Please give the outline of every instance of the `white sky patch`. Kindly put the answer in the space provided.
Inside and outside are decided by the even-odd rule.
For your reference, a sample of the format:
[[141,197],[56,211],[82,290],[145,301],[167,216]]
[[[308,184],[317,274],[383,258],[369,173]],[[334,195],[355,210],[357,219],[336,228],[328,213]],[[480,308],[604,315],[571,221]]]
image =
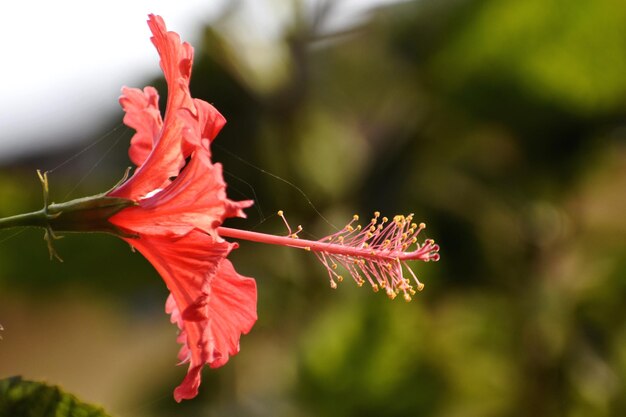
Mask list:
[[[0,163],[34,149],[59,145],[58,138],[68,134],[89,136],[119,111],[118,99],[122,85],[142,87],[145,80],[160,75],[157,53],[149,40],[150,34],[146,21],[148,12],[162,15],[169,29],[178,32],[185,41],[195,44],[205,25],[216,20],[229,0],[111,0],[100,2],[80,0],[37,0],[29,2],[0,1],[0,50],[3,54],[0,69]],[[283,26],[291,19],[290,1],[241,0],[234,11],[241,16],[234,20],[241,27],[228,27],[229,32],[237,35],[233,39],[246,49],[256,43],[268,45],[280,38]],[[328,27],[332,29],[359,22],[371,6],[396,2],[392,0],[338,0]],[[321,0],[307,0],[307,6],[311,8]]]

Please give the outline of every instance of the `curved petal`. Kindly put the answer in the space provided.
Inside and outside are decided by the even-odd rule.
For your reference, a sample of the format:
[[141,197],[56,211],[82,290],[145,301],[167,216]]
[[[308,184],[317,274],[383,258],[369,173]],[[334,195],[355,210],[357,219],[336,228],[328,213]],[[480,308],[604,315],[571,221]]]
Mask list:
[[184,341],[186,348],[178,355],[181,360],[190,362],[189,375],[197,374],[196,393],[199,382],[199,369],[193,371],[194,366],[201,368],[203,364],[212,362],[223,355],[212,346],[208,338],[209,314],[209,297],[211,290],[211,281],[215,279],[220,263],[236,245],[223,241],[218,241],[200,231],[194,230],[187,235],[175,238],[169,237],[144,237],[137,239],[128,238],[124,239],[146,257],[164,280],[175,302],[176,308],[173,312],[172,319],[176,320],[184,336],[179,336],[179,341]]
[[208,296],[208,284],[217,271],[219,264],[236,245],[213,237],[198,230],[193,230],[185,236],[142,236],[138,238],[125,238],[123,239],[140,252],[157,270],[176,299],[178,306],[186,306],[181,311],[185,318],[186,308],[194,308],[200,304],[202,297]]
[[121,237],[145,256],[163,278],[170,292],[165,309],[180,329],[177,341],[182,344],[178,359],[189,364],[188,374],[174,393],[177,402],[197,395],[202,368],[206,363],[212,367],[221,366],[239,350],[239,337],[250,330],[256,320],[256,286],[253,279],[239,275],[225,258],[236,245],[224,241],[215,230],[227,217],[244,216],[243,209],[251,205],[252,201],[235,202],[227,199],[221,164],[211,164],[209,145],[226,122],[224,117],[207,102],[191,98],[188,90],[194,51],[190,45],[182,42],[175,32],[167,32],[163,19],[150,14],[148,23],[153,34],[152,40],[158,51],[168,87],[167,110],[163,121],[159,115],[157,91],[150,87],[143,90],[124,88],[120,102],[126,113],[123,121],[137,132],[131,140],[130,157],[137,169],[131,179],[110,192],[109,196],[126,198],[139,204],[120,211],[109,218],[110,222],[137,238]]
[[210,142],[212,142],[226,123],[224,116],[213,106],[204,100],[193,98],[197,113],[195,115],[186,109],[180,109],[180,117],[185,120],[189,129],[185,133],[185,144],[194,148],[201,146],[210,152]]
[[[187,375],[179,386],[175,389],[174,394],[176,401],[193,398],[197,395],[201,379],[201,369],[206,363],[214,368],[224,365],[228,361],[229,357],[239,352],[239,342],[241,334],[247,334],[253,326],[257,319],[256,308],[257,298],[256,285],[253,279],[238,274],[230,262],[224,258],[220,264],[214,277],[210,282],[210,290],[207,302],[207,320],[191,323],[186,319],[185,314],[181,314],[174,296],[170,295],[166,303],[166,312],[171,314],[171,321],[177,324],[180,330],[178,341],[182,346],[178,356],[181,361],[190,363]],[[203,326],[203,336],[199,341],[196,337],[198,332],[189,333],[188,329],[192,326]],[[202,354],[194,354],[194,347],[203,350]],[[203,361],[197,360],[204,357]]]
[[[178,34],[174,32],[168,32],[162,18],[150,14],[148,24],[153,34],[152,40],[161,58],[160,65],[164,72],[168,87],[168,97],[166,111],[160,136],[153,144],[152,150],[147,157],[141,158],[143,163],[139,165],[132,178],[110,193],[112,196],[137,200],[166,185],[171,177],[177,176],[191,150],[188,146],[183,150],[183,133],[186,128],[186,122],[179,117],[179,110],[184,109],[197,116],[195,105],[189,93],[189,83],[193,58],[193,48],[187,43],[182,43]],[[146,145],[147,141],[140,141],[142,146]]]
[[[182,42],[179,35],[176,32],[168,31],[162,17],[150,14],[149,16],[148,25],[153,35],[151,39],[161,58],[160,62],[160,66],[164,73],[169,89],[167,104],[168,109],[175,107],[193,109],[194,105],[188,89],[191,75],[193,59],[193,47],[186,42]],[[170,117],[176,118],[175,114]]]
[[201,138],[213,141],[225,124],[226,120],[223,116],[214,106],[203,100],[199,99],[194,99],[198,114],[199,125],[202,129],[201,134]]
[[212,164],[206,152],[202,149],[198,149],[192,156],[190,161],[178,177],[165,189],[150,197],[140,200],[138,206],[129,207],[112,216],[109,221],[117,226],[141,235],[183,235],[189,233],[194,228],[202,230],[217,237],[215,230],[227,217],[245,217],[242,209],[251,205],[252,201],[233,202],[226,197],[226,186],[222,174],[222,168],[220,164]]
[[126,125],[136,130],[135,134],[131,139],[131,145],[129,151],[129,155],[131,160],[136,166],[140,166],[145,162],[153,147],[158,140],[163,124],[158,105],[158,92],[152,87],[145,87],[143,91],[139,89],[123,87],[120,99],[120,103],[126,114],[123,120]]
[[211,290],[208,302],[208,315],[210,319],[209,333],[207,338],[216,351],[214,355],[215,359],[208,364],[213,368],[224,365],[229,360],[229,355],[233,355],[239,352],[239,340],[241,334],[246,334],[250,331],[257,319],[256,305],[257,301],[256,283],[254,279],[238,274],[229,260],[225,259],[220,263],[215,277],[211,284]]

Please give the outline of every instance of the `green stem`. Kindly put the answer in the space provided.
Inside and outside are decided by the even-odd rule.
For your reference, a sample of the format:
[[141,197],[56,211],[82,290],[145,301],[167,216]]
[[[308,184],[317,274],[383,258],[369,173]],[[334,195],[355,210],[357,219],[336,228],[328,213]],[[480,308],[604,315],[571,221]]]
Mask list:
[[[92,196],[76,199],[60,204],[49,204],[49,188],[47,172],[41,173],[38,169],[37,174],[42,186],[44,205],[42,209],[34,212],[16,215],[0,219],[0,229],[19,227],[37,227],[45,229],[45,239],[47,243],[51,259],[56,258],[61,261],[53,246],[53,241],[60,238],[55,232],[100,232],[113,234],[126,237],[135,237],[113,225],[108,219],[122,209],[138,204],[131,200],[107,196],[108,192]],[[128,174],[127,170],[122,182],[127,178]]]
[[73,200],[59,204],[48,204],[45,185],[44,187],[44,208],[34,212],[16,215],[0,219],[0,229],[19,227],[36,227],[45,229],[45,238],[51,259],[55,258],[62,261],[54,248],[53,241],[60,238],[55,232],[96,232],[109,233],[121,236],[127,236],[127,233],[119,229],[108,221],[109,217],[125,208],[137,204],[130,200],[106,196],[102,194]]
[[135,205],[134,201],[103,195],[96,195],[88,197],[81,198],[58,204],[51,204],[38,211],[16,215],[0,219],[0,229],[19,227],[38,227],[52,230],[58,232],[104,232],[122,234],[117,228],[108,221],[110,217],[122,209]]
[[43,208],[41,210],[34,212],[16,215],[0,219],[0,229],[5,229],[17,227],[38,227],[45,228],[47,224],[46,214]]

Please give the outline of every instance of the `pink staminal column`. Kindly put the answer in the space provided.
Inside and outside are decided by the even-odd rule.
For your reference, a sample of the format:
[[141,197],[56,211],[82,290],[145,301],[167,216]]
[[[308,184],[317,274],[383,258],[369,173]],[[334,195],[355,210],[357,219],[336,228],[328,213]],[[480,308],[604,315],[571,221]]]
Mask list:
[[[360,287],[367,281],[375,292],[382,288],[391,299],[402,293],[405,300],[410,301],[416,290],[421,291],[424,286],[419,280],[407,262],[417,260],[428,262],[439,260],[439,246],[431,239],[426,239],[422,244],[418,243],[418,236],[425,227],[424,223],[417,224],[412,222],[413,215],[399,215],[390,220],[386,217],[381,218],[379,212],[375,212],[373,217],[366,226],[354,225],[360,219],[356,214],[351,221],[339,231],[316,241],[300,239],[297,234],[303,229],[299,226],[294,233],[286,222],[289,233],[286,237],[223,227],[218,228],[219,236],[298,248],[313,252],[328,272],[331,287],[336,289],[337,283],[343,281],[343,276],[337,272],[339,264],[348,272]],[[284,219],[282,211],[277,214]]]

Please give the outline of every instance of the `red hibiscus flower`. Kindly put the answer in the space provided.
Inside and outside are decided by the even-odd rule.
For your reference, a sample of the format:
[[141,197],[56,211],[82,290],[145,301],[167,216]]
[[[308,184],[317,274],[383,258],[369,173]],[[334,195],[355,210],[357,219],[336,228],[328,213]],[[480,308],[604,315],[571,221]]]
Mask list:
[[191,98],[188,87],[194,50],[173,32],[167,32],[163,20],[151,14],[148,22],[153,35],[152,40],[158,50],[169,91],[164,121],[158,109],[158,94],[154,88],[146,87],[143,91],[125,87],[120,102],[126,112],[124,123],[136,130],[128,155],[138,167],[131,178],[110,192],[108,196],[133,200],[137,205],[122,209],[108,220],[128,236],[123,238],[146,257],[161,275],[171,293],[165,308],[180,329],[178,341],[183,344],[178,359],[189,364],[188,375],[174,393],[177,402],[197,395],[203,364],[215,367],[225,364],[230,356],[238,352],[240,335],[249,331],[256,320],[256,286],[254,280],[238,274],[226,257],[236,244],[225,242],[215,230],[227,217],[244,216],[242,209],[251,205],[251,201],[235,202],[227,199],[221,165],[211,163],[209,145],[226,121],[214,107],[203,101]]
[[426,225],[413,223],[413,216],[381,217],[377,211],[366,225],[359,225],[357,215],[342,229],[318,241],[297,238],[300,227],[293,233],[280,211],[289,232],[287,236],[276,236],[220,226],[227,217],[244,217],[243,209],[252,205],[251,201],[234,202],[227,198],[221,165],[211,161],[210,144],[226,121],[210,103],[191,98],[188,90],[194,50],[175,33],[167,31],[161,17],[150,15],[148,23],[153,34],[152,40],[158,50],[169,91],[165,119],[160,118],[157,90],[148,86],[144,90],[124,88],[120,102],[125,111],[124,123],[136,131],[128,154],[137,168],[130,179],[109,192],[58,204],[49,204],[47,175],[39,173],[44,190],[44,209],[0,219],[0,228],[33,226],[45,228],[50,256],[57,256],[52,243],[58,231],[112,233],[122,238],[144,255],[161,275],[170,291],[165,310],[180,329],[178,340],[182,345],[179,354],[181,362],[190,364],[187,375],[173,393],[177,402],[197,396],[203,366],[220,367],[239,351],[240,335],[249,331],[256,321],[256,285],[253,279],[238,274],[226,258],[236,244],[225,241],[223,237],[300,248],[314,253],[327,271],[331,287],[335,288],[344,278],[338,271],[344,270],[360,286],[367,282],[375,292],[382,290],[392,299],[399,295],[408,302],[423,286],[411,268],[409,261],[439,261],[439,247],[431,238],[418,243]]

